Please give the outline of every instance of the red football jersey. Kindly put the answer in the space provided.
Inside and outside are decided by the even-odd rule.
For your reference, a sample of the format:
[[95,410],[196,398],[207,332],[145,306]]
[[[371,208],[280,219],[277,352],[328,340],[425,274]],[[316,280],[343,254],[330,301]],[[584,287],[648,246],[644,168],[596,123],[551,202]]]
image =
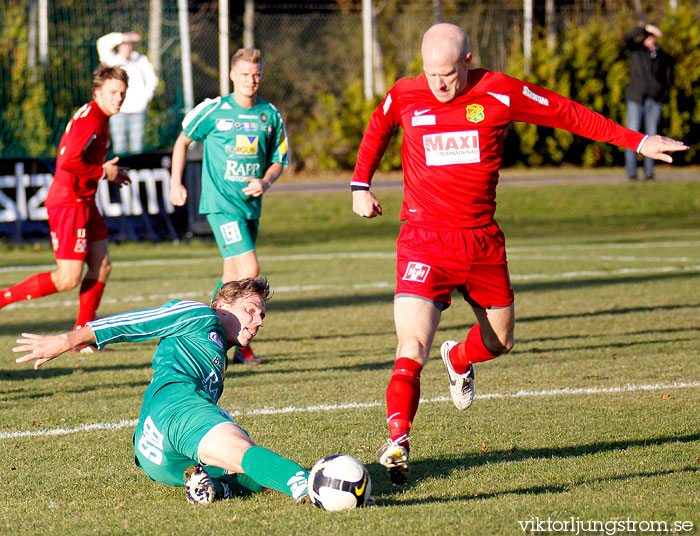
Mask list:
[[501,73],[472,68],[469,72],[467,88],[451,102],[439,103],[430,90],[425,75],[399,80],[387,94],[372,116],[361,143],[352,183],[356,187],[368,187],[390,140],[398,127],[403,127],[402,163],[404,174],[404,199],[400,216],[401,220],[458,228],[480,227],[492,223],[496,205],[496,190],[502,159],[504,130],[511,121],[520,121],[564,129],[579,135],[637,151],[646,136],[621,126],[584,106],[544,88],[524,82]]
[[59,144],[55,174],[44,205],[87,203],[94,202],[98,182],[104,174],[103,165],[109,145],[109,119],[94,101],[82,106],[68,123]]

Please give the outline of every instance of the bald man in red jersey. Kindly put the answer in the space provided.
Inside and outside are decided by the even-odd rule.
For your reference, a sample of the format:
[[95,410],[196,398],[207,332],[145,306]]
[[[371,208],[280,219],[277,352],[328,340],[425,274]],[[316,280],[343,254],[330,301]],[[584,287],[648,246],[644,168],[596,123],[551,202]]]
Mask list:
[[354,213],[369,219],[382,214],[382,207],[370,190],[372,177],[390,140],[399,127],[403,128],[402,161],[404,173],[404,200],[399,217],[404,222],[397,243],[397,280],[394,303],[394,316],[398,342],[394,369],[386,393],[389,440],[376,452],[380,463],[386,467],[393,484],[403,484],[409,479],[409,434],[418,406],[420,394],[420,373],[426,364],[442,312],[450,305],[452,290],[458,290],[472,306],[477,320],[463,342],[445,341],[441,346],[441,355],[448,374],[452,400],[459,410],[470,408],[474,393],[474,363],[486,361],[511,350],[514,344],[514,298],[507,265],[504,236],[494,219],[496,190],[502,159],[504,130],[511,121],[521,121],[568,130],[579,135],[619,146],[668,163],[673,160],[663,152],[686,150],[684,143],[659,136],[646,136],[620,126],[609,119],[551,91],[496,72],[469,68],[471,59],[464,30],[452,24],[436,24],[425,33],[421,47],[424,75],[399,80],[374,112],[362,140],[351,185]]

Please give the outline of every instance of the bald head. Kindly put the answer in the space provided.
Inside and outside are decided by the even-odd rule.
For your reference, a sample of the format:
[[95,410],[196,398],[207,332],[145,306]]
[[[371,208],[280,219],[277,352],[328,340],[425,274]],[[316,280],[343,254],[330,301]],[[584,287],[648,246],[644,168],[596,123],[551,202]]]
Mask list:
[[432,26],[426,31],[423,37],[421,48],[421,53],[424,60],[428,57],[432,58],[436,56],[448,57],[455,61],[466,56],[469,52],[467,38],[466,34],[462,28],[453,24],[445,23],[440,23]]
[[468,75],[468,69],[471,58],[468,48],[467,37],[463,29],[453,24],[441,23],[430,27],[424,35],[421,47],[424,70],[430,89],[439,102],[448,102],[455,98],[466,87]]

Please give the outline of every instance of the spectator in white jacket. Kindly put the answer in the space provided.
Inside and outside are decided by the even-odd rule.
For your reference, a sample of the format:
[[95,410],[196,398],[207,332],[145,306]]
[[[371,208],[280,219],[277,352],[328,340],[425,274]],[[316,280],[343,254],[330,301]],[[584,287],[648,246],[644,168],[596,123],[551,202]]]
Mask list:
[[142,151],[144,138],[146,117],[148,105],[154,95],[158,85],[158,79],[152,66],[147,57],[133,50],[133,43],[139,42],[141,38],[137,32],[114,32],[103,36],[96,41],[100,62],[108,66],[119,66],[125,70],[129,77],[129,85],[124,102],[119,113],[110,118],[110,127],[113,153],[120,154],[127,152],[127,139],[129,152],[137,153]]

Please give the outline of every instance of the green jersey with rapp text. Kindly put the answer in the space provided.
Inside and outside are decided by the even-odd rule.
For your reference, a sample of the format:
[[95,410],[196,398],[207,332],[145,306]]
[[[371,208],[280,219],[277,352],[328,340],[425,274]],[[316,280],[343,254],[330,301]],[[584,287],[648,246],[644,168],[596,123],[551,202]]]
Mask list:
[[187,114],[182,124],[184,134],[191,139],[204,144],[202,171],[202,188],[199,210],[200,214],[217,213],[240,213],[247,219],[260,219],[262,196],[254,197],[243,194],[242,190],[248,183],[248,178],[262,178],[271,164],[276,163],[286,166],[288,162],[288,151],[286,131],[281,115],[274,105],[258,97],[256,104],[251,108],[240,107],[231,95],[205,100]]
[[123,342],[136,342],[160,338],[151,363],[155,374],[143,400],[148,400],[159,388],[168,383],[181,382],[193,384],[202,395],[216,403],[222,394],[227,351],[228,347],[224,329],[213,309],[202,303],[191,301],[173,300],[158,308],[140,310],[110,316],[87,323],[94,331],[97,347],[101,348],[108,344]]

